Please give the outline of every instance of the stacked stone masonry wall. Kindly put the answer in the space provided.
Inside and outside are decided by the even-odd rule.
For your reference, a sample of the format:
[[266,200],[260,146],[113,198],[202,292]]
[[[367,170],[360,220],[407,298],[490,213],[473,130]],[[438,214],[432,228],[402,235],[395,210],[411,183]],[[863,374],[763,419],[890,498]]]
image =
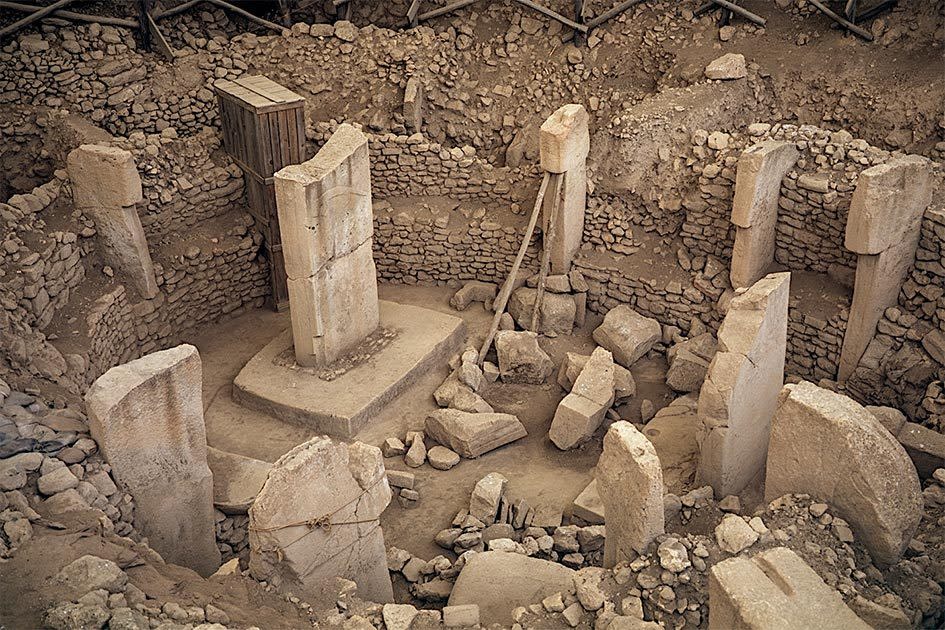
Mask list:
[[88,369],[85,378],[87,385],[110,367],[179,343],[203,324],[238,315],[247,309],[261,306],[270,289],[268,265],[258,257],[261,238],[257,232],[246,231],[244,236],[234,235],[224,238],[209,251],[189,252],[158,265],[157,280],[160,291],[155,298],[137,301],[120,284],[100,297],[90,310],[85,323],[89,342]]

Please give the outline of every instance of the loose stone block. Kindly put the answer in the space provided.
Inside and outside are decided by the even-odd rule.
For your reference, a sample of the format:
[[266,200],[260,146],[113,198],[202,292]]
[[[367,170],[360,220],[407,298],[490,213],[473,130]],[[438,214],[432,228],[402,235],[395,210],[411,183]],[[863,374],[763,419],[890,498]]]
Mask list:
[[743,152],[738,161],[732,215],[732,221],[737,227],[732,260],[731,278],[733,287],[742,288],[750,286],[760,279],[774,260],[776,229],[781,183],[785,175],[795,164],[799,154],[794,145],[786,142],[768,141],[754,145]]
[[922,217],[932,200],[932,191],[929,160],[918,156],[901,156],[861,172],[851,202],[847,224],[845,246],[858,254],[853,300],[839,360],[838,381],[846,380],[855,370],[867,347],[886,308],[896,304],[901,286],[914,260],[919,239]]
[[603,323],[593,331],[593,340],[612,353],[615,361],[627,368],[644,355],[661,339],[662,330],[658,321],[640,314],[625,304],[622,304],[613,308],[606,314]]
[[869,630],[869,626],[855,615],[845,604],[839,592],[829,586],[794,552],[782,546],[759,553],[750,559],[743,557],[730,558],[713,566],[709,574],[709,630],[767,630],[773,628],[823,628],[833,630]]
[[427,416],[424,427],[427,435],[439,443],[451,449],[466,458],[475,458],[494,449],[526,436],[526,429],[515,415],[496,413],[470,413],[453,409],[440,409]]
[[655,450],[649,440],[628,422],[618,421],[611,426],[604,438],[603,449],[596,471],[598,490],[607,518],[607,535],[605,544],[604,565],[608,567],[633,558],[632,552],[642,553],[653,539],[664,532],[663,483],[661,467]]
[[850,398],[805,382],[784,386],[772,426],[765,486],[765,498],[769,501],[788,493],[805,493],[829,504],[853,529],[859,541],[867,547],[875,562],[881,565],[893,564],[900,558],[919,524],[923,508],[920,486],[914,465],[904,449],[870,412]]
[[945,435],[921,425],[907,421],[896,436],[912,460],[920,477],[924,479],[931,477],[937,468],[945,468]]
[[480,479],[475,486],[471,494],[469,506],[469,514],[487,525],[494,523],[499,509],[499,505],[508,482],[507,478],[497,472],[493,472]]
[[503,382],[512,383],[541,384],[546,380],[553,370],[554,366],[549,356],[539,346],[536,333],[525,331],[499,331],[495,337],[495,346],[499,364],[500,375]]
[[776,273],[767,276],[733,299],[718,333],[718,351],[710,364],[705,382],[700,390],[698,412],[701,427],[697,437],[701,450],[696,483],[711,485],[717,498],[739,493],[763,468],[767,452],[770,423],[775,411],[784,376],[790,273]]
[[[545,292],[539,310],[539,321],[537,332],[544,335],[571,335],[576,317],[576,304],[573,296],[568,295]],[[534,305],[537,297],[537,289],[522,287],[513,292],[508,303],[508,312],[513,317],[520,328],[526,329],[530,327]]]
[[351,580],[358,585],[359,597],[382,603],[394,601],[387,565],[386,549],[379,519],[392,497],[380,449],[358,442],[349,445],[321,435],[294,448],[277,461],[250,511],[250,570],[254,578],[267,581],[279,588],[290,590],[311,601],[328,595],[337,576]]
[[707,65],[704,72],[708,79],[717,80],[731,80],[743,78],[747,75],[746,62],[743,54],[729,53],[714,60]]
[[672,347],[667,353],[667,359],[670,364],[666,377],[667,384],[674,390],[680,392],[691,392],[698,391],[704,382],[710,363],[717,351],[718,344],[714,336],[710,333],[704,333]]
[[573,588],[574,571],[558,563],[518,554],[498,551],[488,551],[471,556],[460,574],[450,595],[449,606],[476,604],[480,607],[480,623],[486,626],[497,623],[501,627],[511,627],[513,623],[512,610],[526,602],[538,602],[555,593],[569,593]]
[[421,128],[423,115],[424,95],[422,81],[417,77],[411,77],[407,82],[404,95],[403,112],[405,127],[412,133],[419,132]]
[[115,147],[85,144],[70,152],[67,161],[67,168],[72,185],[74,203],[77,208],[87,213],[93,218],[106,262],[128,278],[135,290],[144,298],[153,298],[158,291],[146,238],[134,204],[142,201],[141,180],[130,152]]
[[214,535],[213,478],[207,462],[207,447],[202,401],[201,361],[196,348],[189,344],[154,353],[109,370],[95,381],[86,394],[90,431],[109,464],[116,479],[135,499],[135,526],[166,560],[189,567],[205,576],[212,574],[221,562]]
[[603,348],[597,347],[575,381],[571,391],[561,402],[557,408],[549,433],[550,440],[560,449],[565,450],[575,448],[590,438],[601,424],[606,413],[614,401],[614,364],[612,354]]
[[315,157],[301,164],[286,167],[275,174],[275,189],[289,290],[293,336],[297,362],[302,366],[321,367],[329,364],[355,346],[377,328],[379,319],[375,266],[372,253],[373,219],[369,157],[367,139],[360,131],[347,124],[340,126]]

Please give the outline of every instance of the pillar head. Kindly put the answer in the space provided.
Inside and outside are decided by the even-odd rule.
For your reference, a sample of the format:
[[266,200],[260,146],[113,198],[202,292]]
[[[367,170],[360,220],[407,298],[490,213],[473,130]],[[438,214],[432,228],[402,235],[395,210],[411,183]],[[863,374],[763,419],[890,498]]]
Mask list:
[[540,143],[541,165],[543,170],[554,173],[563,173],[583,166],[589,151],[589,142],[588,113],[581,104],[567,104],[556,111],[540,126]]
[[119,208],[136,204],[143,200],[141,180],[136,168],[132,154],[128,151],[115,147],[97,144],[83,144],[69,153],[67,160],[67,169],[72,183],[73,197],[77,206],[81,208],[96,206],[111,208]]

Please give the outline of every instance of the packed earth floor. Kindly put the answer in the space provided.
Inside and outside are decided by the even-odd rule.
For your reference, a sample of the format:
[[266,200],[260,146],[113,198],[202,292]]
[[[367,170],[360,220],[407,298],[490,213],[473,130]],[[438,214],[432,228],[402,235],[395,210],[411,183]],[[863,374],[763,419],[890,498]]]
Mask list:
[[0,2],[0,628],[113,629],[337,628],[344,630],[475,628],[631,630],[635,629],[945,628],[945,1],[726,0],[538,0],[156,1]]

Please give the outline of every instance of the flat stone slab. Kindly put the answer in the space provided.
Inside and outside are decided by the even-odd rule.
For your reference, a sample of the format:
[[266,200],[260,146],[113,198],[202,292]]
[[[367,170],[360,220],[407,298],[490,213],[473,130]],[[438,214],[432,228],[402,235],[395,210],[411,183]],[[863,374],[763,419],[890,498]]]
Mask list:
[[208,464],[213,474],[213,490],[214,506],[226,514],[245,514],[256,498],[266,481],[272,467],[271,463],[214,448],[208,446]]
[[465,324],[462,319],[430,309],[380,300],[380,328],[395,331],[394,338],[369,359],[361,362],[333,380],[324,380],[315,374],[285,365],[279,358],[292,346],[291,330],[286,330],[269,343],[246,364],[234,381],[233,397],[241,405],[280,419],[302,425],[331,436],[347,438],[354,437],[362,427],[386,405],[432,368],[446,363],[461,347],[465,339]]

